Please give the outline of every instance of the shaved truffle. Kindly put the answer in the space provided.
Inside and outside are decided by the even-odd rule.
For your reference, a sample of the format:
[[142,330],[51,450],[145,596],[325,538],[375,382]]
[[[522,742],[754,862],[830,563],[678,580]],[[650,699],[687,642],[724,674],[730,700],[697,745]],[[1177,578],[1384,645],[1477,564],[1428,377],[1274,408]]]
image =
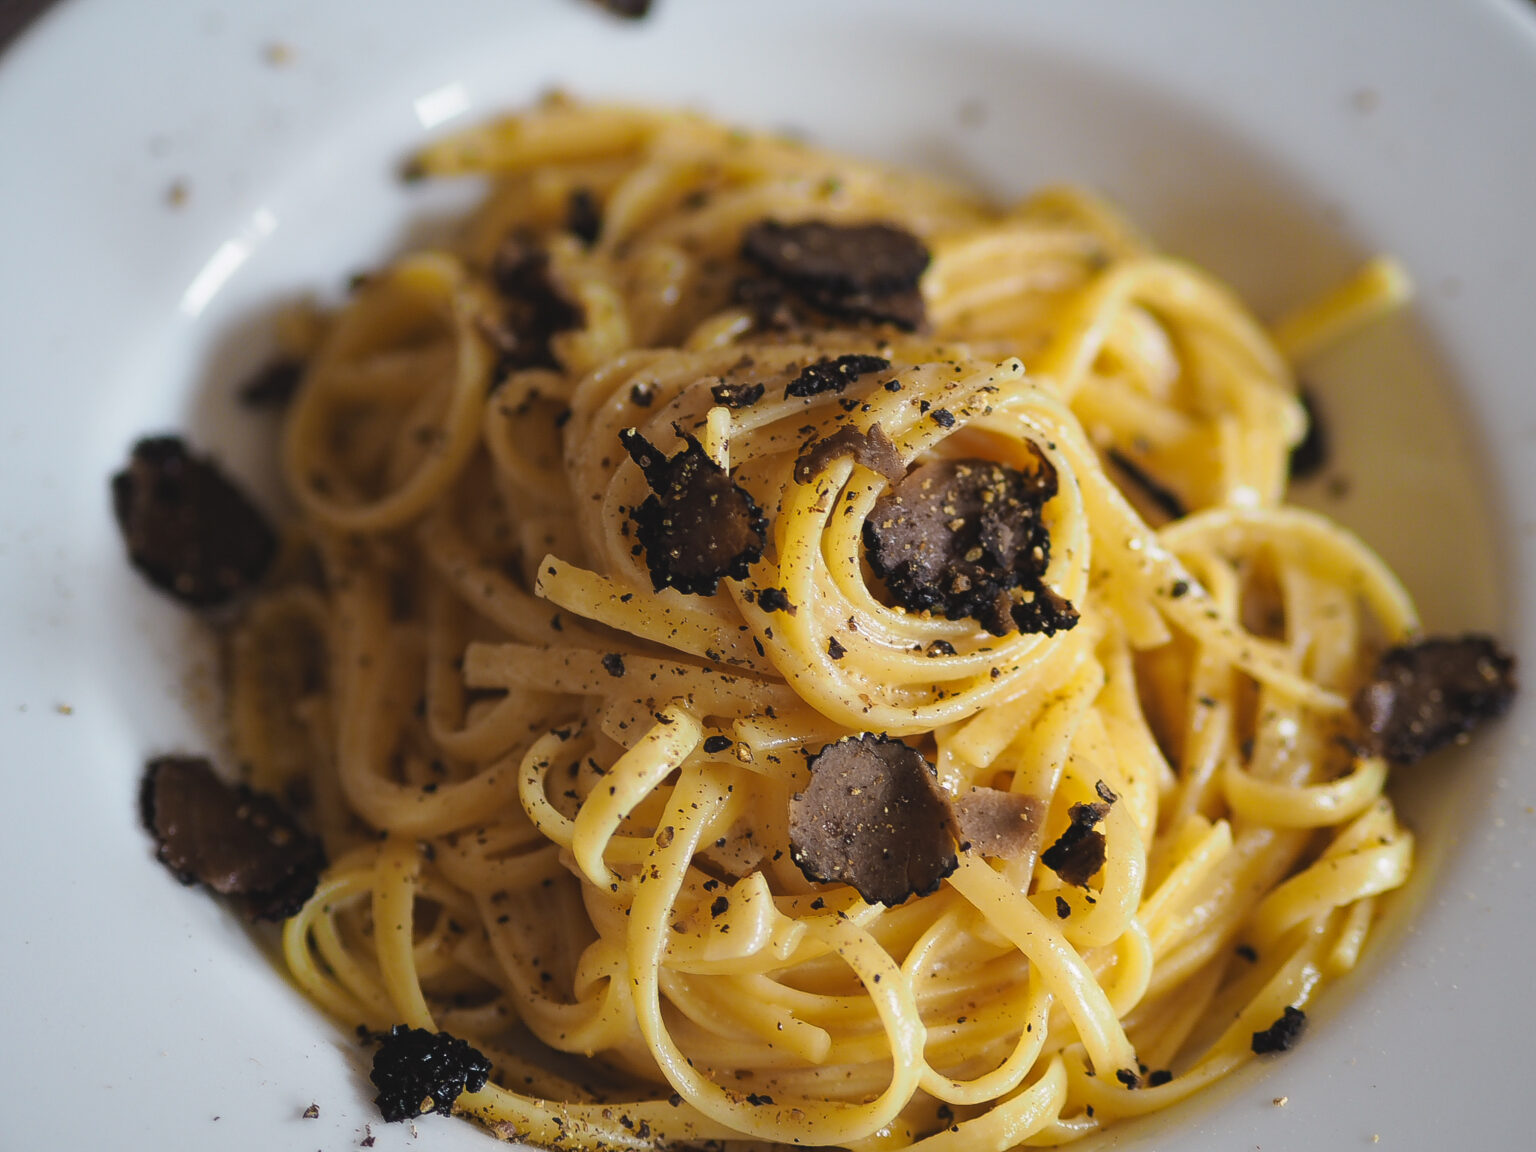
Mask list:
[[1366,750],[1398,763],[1411,763],[1450,742],[1464,739],[1475,727],[1506,712],[1516,691],[1515,658],[1499,649],[1492,637],[1470,635],[1459,638],[1433,638],[1387,650],[1379,660],[1373,679],[1356,694],[1353,708],[1364,729]]
[[1251,1050],[1260,1055],[1276,1052],[1288,1051],[1303,1034],[1308,1020],[1303,1010],[1287,1005],[1282,1015],[1267,1029],[1252,1033]]
[[753,225],[743,234],[742,256],[765,274],[770,283],[753,288],[759,307],[771,301],[774,287],[782,288],[813,307],[839,320],[887,322],[905,330],[916,330],[927,321],[918,282],[930,259],[927,248],[913,234],[890,224],[837,225],[818,220],[788,225],[769,219]]
[[112,477],[113,508],[132,563],[153,585],[190,607],[203,608],[225,604],[257,583],[269,568],[277,552],[277,537],[256,507],[210,460],[192,455],[179,436],[144,438],[135,445],[126,468]]
[[808,397],[829,391],[842,391],[848,383],[867,373],[881,371],[890,368],[890,361],[878,356],[859,354],[849,354],[834,358],[824,358],[809,365],[786,386],[785,397]]
[[760,558],[767,536],[767,520],[750,494],[732,482],[728,473],[712,460],[693,436],[685,436],[686,448],[668,459],[633,428],[620,433],[621,443],[644,473],[654,493],[631,512],[655,590],[671,587],[688,594],[714,594],[721,579],[746,577],[751,564]]
[[369,1078],[379,1090],[375,1100],[385,1121],[396,1122],[409,1120],[432,1111],[447,1116],[460,1095],[465,1091],[476,1092],[485,1086],[493,1066],[483,1054],[463,1040],[449,1034],[395,1025],[383,1038],[374,1056]]
[[495,377],[498,381],[511,372],[532,367],[559,368],[549,341],[554,334],[580,327],[584,320],[582,310],[564,297],[550,275],[548,254],[533,238],[516,230],[503,241],[493,257],[489,275],[503,305],[499,321],[484,328],[497,353]]
[[274,798],[222,781],[205,758],[166,755],[148,763],[140,792],[141,818],[157,842],[156,856],[185,884],[201,883],[220,895],[236,898],[253,918],[279,920],[295,914],[313,892],[325,858],[318,842],[301,830],[284,808]]
[[1041,856],[1041,861],[1055,872],[1065,883],[1085,888],[1090,879],[1103,866],[1106,856],[1106,842],[1104,834],[1095,827],[1108,812],[1111,804],[1097,802],[1073,804],[1069,810],[1070,824],[1060,837]]
[[951,812],[938,783],[934,767],[917,750],[884,735],[864,734],[825,746],[810,762],[811,780],[805,792],[792,795],[789,808],[790,856],[809,880],[820,883],[848,883],[869,903],[895,907],[913,895],[928,895],[957,867]]
[[1050,557],[1050,539],[1040,511],[1057,490],[1056,474],[1047,461],[1039,457],[1037,470],[1028,473],[1001,463],[976,459],[940,460],[919,466],[880,497],[863,528],[868,560],[896,603],[912,611],[934,610],[949,619],[973,618],[995,636],[1017,630],[1050,635],[1076,625],[1076,609],[1042,582]]
[[895,446],[878,423],[873,423],[866,433],[850,425],[842,425],[829,435],[808,445],[796,460],[793,473],[796,483],[808,483],[836,459],[850,456],[858,463],[896,482],[905,475],[905,466]]
[[955,800],[952,805],[962,843],[969,844],[970,850],[984,856],[1008,859],[1023,854],[1033,842],[1042,817],[1042,803],[1037,797],[985,787],[975,787]]

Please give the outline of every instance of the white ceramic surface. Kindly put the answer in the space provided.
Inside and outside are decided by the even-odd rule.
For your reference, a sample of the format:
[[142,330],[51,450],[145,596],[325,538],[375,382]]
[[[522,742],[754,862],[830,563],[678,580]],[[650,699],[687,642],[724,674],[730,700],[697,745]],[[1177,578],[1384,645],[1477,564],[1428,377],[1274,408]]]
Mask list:
[[[1514,0],[1041,1],[660,0],[650,21],[624,25],[585,0],[356,0],[73,0],[53,10],[0,60],[0,730],[5,806],[0,934],[0,1149],[354,1149],[372,1122],[378,1149],[483,1149],[490,1137],[438,1117],[410,1129],[374,1123],[362,1053],[287,986],[238,920],[155,865],[134,811],[139,766],[148,753],[217,747],[215,665],[206,639],[127,571],[109,513],[106,479],[139,433],[186,428],[270,497],[274,488],[260,461],[271,430],[236,412],[230,390],[263,356],[270,310],[298,293],[337,294],[348,275],[424,233],[464,196],[401,188],[391,173],[413,142],[558,85],[579,94],[689,104],[750,125],[795,128],[821,143],[962,175],[1007,198],[1043,181],[1088,180],[1119,200],[1167,247],[1229,276],[1264,314],[1324,286],[1368,251],[1396,252],[1421,284],[1415,307],[1309,371],[1341,441],[1332,478],[1310,497],[1362,531],[1410,581],[1433,628],[1490,627],[1528,660],[1536,651],[1536,380],[1528,352],[1536,302],[1536,10]],[[1528,695],[1494,734],[1401,782],[1399,797],[1420,835],[1424,868],[1362,972],[1320,1002],[1306,1042],[1285,1057],[1256,1063],[1206,1099],[1106,1138],[1117,1149],[1528,1148],[1526,1055],[1536,1002],[1528,967],[1536,905],[1536,702]]]

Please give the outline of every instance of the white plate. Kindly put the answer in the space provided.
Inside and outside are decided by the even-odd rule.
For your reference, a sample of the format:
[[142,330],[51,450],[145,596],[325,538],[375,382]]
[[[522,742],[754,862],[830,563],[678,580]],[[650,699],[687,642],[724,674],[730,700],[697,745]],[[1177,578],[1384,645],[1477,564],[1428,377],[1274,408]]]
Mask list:
[[[393,183],[393,165],[425,133],[563,86],[577,93],[691,104],[749,125],[795,127],[822,143],[961,174],[1006,197],[1044,180],[1087,179],[1116,197],[1170,249],[1208,263],[1268,313],[1325,285],[1367,251],[1399,254],[1422,286],[1413,311],[1318,365],[1313,379],[1334,416],[1349,498],[1323,502],[1375,542],[1416,590],[1432,628],[1490,628],[1528,658],[1536,649],[1536,400],[1529,348],[1536,309],[1536,12],[1507,0],[1335,0],[1022,3],[776,0],[756,5],[660,0],[649,22],[622,25],[583,0],[440,0],[435,4],[212,0],[74,0],[49,14],[0,65],[0,525],[0,744],[5,750],[0,1078],[8,1096],[0,1148],[353,1149],[374,1117],[360,1053],[287,986],[234,917],[155,866],[134,810],[140,762],[155,750],[208,748],[217,740],[212,655],[180,615],[127,572],[108,510],[107,477],[139,433],[186,428],[259,483],[263,435],[230,404],[231,387],[262,358],[263,317],[295,292],[330,293],[452,204]],[[1536,1020],[1527,956],[1536,942],[1536,773],[1528,749],[1536,702],[1528,694],[1496,732],[1401,784],[1426,867],[1362,973],[1323,999],[1304,1045],[1284,1057],[1255,1063],[1210,1097],[1109,1138],[1115,1148],[1217,1149],[1514,1147],[1526,1144],[1527,1030]],[[488,1136],[435,1117],[410,1131],[374,1123],[379,1148],[486,1149]]]

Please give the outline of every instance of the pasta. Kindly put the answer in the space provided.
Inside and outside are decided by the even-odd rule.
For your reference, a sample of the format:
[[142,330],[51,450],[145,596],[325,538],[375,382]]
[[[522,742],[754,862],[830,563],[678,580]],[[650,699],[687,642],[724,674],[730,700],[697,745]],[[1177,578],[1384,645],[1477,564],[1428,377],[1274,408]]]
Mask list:
[[[1290,454],[1307,430],[1289,362],[1402,298],[1406,281],[1384,262],[1332,299],[1266,332],[1219,282],[1155,249],[1109,206],[1076,189],[1050,189],[1002,211],[958,188],[687,115],[555,100],[425,148],[416,175],[486,177],[489,195],[451,247],[401,256],[320,325],[284,425],[283,474],[300,512],[279,580],[255,601],[233,638],[232,734],[256,788],[305,796],[332,863],[283,936],[291,975],[320,1007],[349,1026],[437,1029],[471,1041],[495,1072],[456,1106],[504,1137],[588,1149],[725,1140],[854,1148],[995,1149],[1062,1143],[1185,1099],[1238,1066],[1361,955],[1383,896],[1409,875],[1414,846],[1385,793],[1387,762],[1358,748],[1351,704],[1382,650],[1417,633],[1411,599],[1368,547],[1325,518],[1284,503]],[[950,871],[884,904],[812,866],[792,820],[835,746],[931,765],[940,807],[973,794],[1010,797],[1031,835],[1007,851],[942,840]],[[921,608],[897,602],[897,568],[873,553],[912,469],[959,484],[981,468],[978,509],[1011,484],[1037,543],[993,587],[957,577]],[[700,577],[674,529],[701,476],[711,478],[708,550],[735,549]],[[877,242],[879,277],[806,266],[806,249]],[[920,245],[917,289],[894,271]],[[1087,843],[1086,875],[1058,863]]]

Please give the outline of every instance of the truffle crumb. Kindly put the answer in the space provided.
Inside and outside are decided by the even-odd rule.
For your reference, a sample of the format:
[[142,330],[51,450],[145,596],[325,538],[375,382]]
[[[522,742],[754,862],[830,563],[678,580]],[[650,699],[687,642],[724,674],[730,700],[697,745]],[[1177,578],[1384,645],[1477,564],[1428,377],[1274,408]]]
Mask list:
[[897,906],[913,895],[928,895],[959,865],[954,849],[953,819],[933,767],[917,750],[885,735],[865,734],[826,745],[810,762],[811,778],[805,792],[793,794],[789,807],[791,858],[809,880],[820,883],[848,883],[866,902]]
[[464,1041],[448,1034],[395,1025],[382,1041],[374,1056],[369,1080],[380,1090],[375,1100],[385,1120],[392,1122],[405,1121],[432,1111],[447,1116],[463,1091],[475,1092],[484,1087],[492,1068],[484,1055]]
[[765,386],[761,383],[735,383],[722,380],[711,387],[711,395],[716,404],[734,410],[749,407],[761,399],[765,392]]
[[1054,871],[1065,883],[1086,888],[1090,879],[1103,866],[1106,856],[1106,842],[1104,834],[1095,827],[1109,811],[1110,803],[1077,803],[1069,808],[1070,825],[1054,843],[1041,856],[1041,861]]
[[728,473],[712,460],[693,436],[685,436],[686,448],[668,459],[633,428],[619,433],[622,444],[645,475],[654,493],[631,512],[655,590],[671,587],[688,594],[714,595],[722,578],[743,579],[766,545],[767,520],[750,494],[732,482]]
[[1515,657],[1500,650],[1492,637],[1469,635],[1459,638],[1432,638],[1387,650],[1380,658],[1373,679],[1355,695],[1354,710],[1364,729],[1366,750],[1396,763],[1412,763],[1449,743],[1464,740],[1474,728],[1506,712],[1516,692]]
[[1282,1016],[1267,1029],[1252,1033],[1251,1049],[1254,1053],[1261,1055],[1274,1052],[1281,1052],[1290,1050],[1305,1031],[1307,1019],[1303,1010],[1287,1005]]
[[785,397],[807,398],[829,391],[842,391],[848,383],[867,373],[881,371],[890,367],[890,361],[878,356],[859,354],[849,354],[834,358],[824,358],[809,365],[786,386]]
[[767,587],[760,591],[757,598],[758,605],[764,612],[783,612],[792,616],[797,615],[798,607],[792,603],[784,589],[776,587]]

